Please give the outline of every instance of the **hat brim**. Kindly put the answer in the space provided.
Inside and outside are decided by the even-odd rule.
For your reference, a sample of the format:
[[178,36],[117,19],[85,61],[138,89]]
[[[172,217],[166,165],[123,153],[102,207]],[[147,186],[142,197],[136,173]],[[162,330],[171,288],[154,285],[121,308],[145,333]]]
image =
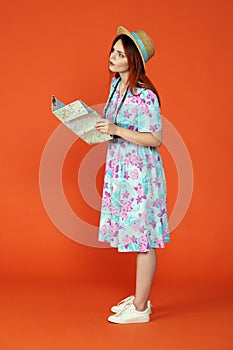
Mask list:
[[117,34],[119,35],[123,34],[126,35],[131,38],[132,42],[133,41],[137,48],[142,59],[143,65],[145,70],[145,63],[146,63],[143,56],[141,49],[139,45],[133,36],[125,27],[121,26],[119,26],[117,30]]

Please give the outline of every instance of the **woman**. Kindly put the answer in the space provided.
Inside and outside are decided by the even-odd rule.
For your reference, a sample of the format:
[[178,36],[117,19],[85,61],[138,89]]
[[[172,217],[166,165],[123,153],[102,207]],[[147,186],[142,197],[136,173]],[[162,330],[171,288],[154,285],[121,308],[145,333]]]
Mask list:
[[162,137],[161,132],[162,128],[158,94],[155,88],[145,74],[145,64],[154,54],[154,46],[150,37],[143,31],[130,32],[123,27],[119,27],[117,36],[113,42],[110,54],[109,69],[114,74],[107,103],[105,109],[105,118],[101,118],[96,125],[97,130],[112,135],[113,139],[109,143],[107,155],[99,233],[99,241],[109,242],[112,247],[117,247],[119,252],[137,252],[137,264],[135,296],[131,296],[123,300],[111,309],[116,314],[108,317],[108,321],[115,323],[131,323],[146,322],[150,321],[151,307],[149,297],[156,266],[156,255],[155,248],[164,248],[166,242],[170,242],[166,205],[166,185],[162,159],[157,149],[161,144]]

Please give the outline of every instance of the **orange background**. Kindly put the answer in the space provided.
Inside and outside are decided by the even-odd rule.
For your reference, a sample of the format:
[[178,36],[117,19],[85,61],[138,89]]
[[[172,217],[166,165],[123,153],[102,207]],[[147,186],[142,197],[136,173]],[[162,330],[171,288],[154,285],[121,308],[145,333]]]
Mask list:
[[[153,38],[157,50],[156,55],[148,64],[147,73],[159,91],[162,102],[162,113],[177,129],[187,146],[192,160],[194,173],[194,189],[191,204],[182,222],[171,234],[171,242],[167,244],[165,249],[157,249],[158,267],[153,290],[154,299],[166,296],[164,303],[187,290],[186,296],[189,301],[194,290],[198,292],[203,304],[212,296],[221,310],[218,315],[218,322],[209,331],[215,338],[206,338],[206,332],[201,333],[197,341],[192,341],[193,349],[201,349],[209,344],[211,349],[231,349],[232,343],[226,325],[229,321],[226,311],[229,307],[229,297],[232,293],[232,228],[230,211],[232,196],[232,129],[232,84],[230,80],[232,76],[232,2],[203,0],[153,1],[88,1],[9,1],[3,0],[1,4],[1,148],[2,152],[1,181],[1,215],[0,268],[5,315],[2,341],[5,349],[15,349],[14,340],[18,345],[17,349],[51,349],[49,339],[56,349],[60,348],[74,349],[76,344],[84,344],[85,330],[79,334],[77,342],[69,335],[59,338],[59,332],[40,338],[39,342],[24,343],[26,336],[17,322],[9,332],[15,310],[31,296],[24,289],[24,285],[50,285],[53,291],[68,283],[78,294],[77,298],[91,305],[96,294],[104,304],[105,312],[109,305],[105,305],[104,297],[112,304],[134,287],[135,260],[133,254],[119,254],[113,249],[101,249],[84,246],[69,239],[52,224],[42,204],[39,187],[39,168],[41,156],[47,141],[59,123],[50,111],[50,97],[52,93],[66,103],[80,98],[90,105],[104,103],[108,93],[108,53],[118,25],[126,26],[129,30],[144,29]],[[99,213],[88,206],[81,197],[77,184],[77,175],[80,161],[91,147],[78,140],[71,148],[64,164],[63,175],[64,190],[73,209],[83,220],[98,225]],[[176,199],[178,188],[176,167],[166,147],[162,146],[160,150],[164,161],[168,191],[168,210],[170,215]],[[191,349],[180,335],[172,345],[161,340],[175,327],[172,323],[165,325],[164,333],[158,335],[157,348],[170,349]],[[108,349],[113,339],[109,336],[95,345]],[[98,188],[102,185],[103,167],[97,176]],[[137,348],[141,342],[134,337],[131,344]],[[94,334],[98,333],[90,324],[88,330]],[[26,299],[17,299],[16,295],[27,295]],[[209,313],[217,310],[209,304]],[[90,338],[85,345],[92,347]],[[36,305],[42,294],[37,294]],[[227,302],[227,306],[222,305],[223,300]],[[28,319],[34,316],[27,314]]]

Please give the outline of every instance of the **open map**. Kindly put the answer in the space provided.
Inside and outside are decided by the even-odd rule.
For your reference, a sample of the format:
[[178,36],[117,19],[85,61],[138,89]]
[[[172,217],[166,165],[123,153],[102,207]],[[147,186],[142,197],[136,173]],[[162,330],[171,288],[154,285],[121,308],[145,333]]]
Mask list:
[[60,121],[88,144],[94,144],[104,142],[112,139],[112,136],[102,133],[94,128],[97,120],[102,117],[96,112],[80,100],[75,101],[67,105],[65,105],[53,96],[52,97],[52,112]]

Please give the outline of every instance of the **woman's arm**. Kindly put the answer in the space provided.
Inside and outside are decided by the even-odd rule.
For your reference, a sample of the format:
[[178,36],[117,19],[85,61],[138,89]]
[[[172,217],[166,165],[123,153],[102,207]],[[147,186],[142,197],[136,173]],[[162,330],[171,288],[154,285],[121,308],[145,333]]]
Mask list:
[[133,142],[143,146],[158,147],[161,145],[162,141],[162,136],[161,132],[140,132],[121,127],[115,124],[111,123],[108,119],[102,118],[96,122],[96,129],[104,133],[118,136],[130,142]]

